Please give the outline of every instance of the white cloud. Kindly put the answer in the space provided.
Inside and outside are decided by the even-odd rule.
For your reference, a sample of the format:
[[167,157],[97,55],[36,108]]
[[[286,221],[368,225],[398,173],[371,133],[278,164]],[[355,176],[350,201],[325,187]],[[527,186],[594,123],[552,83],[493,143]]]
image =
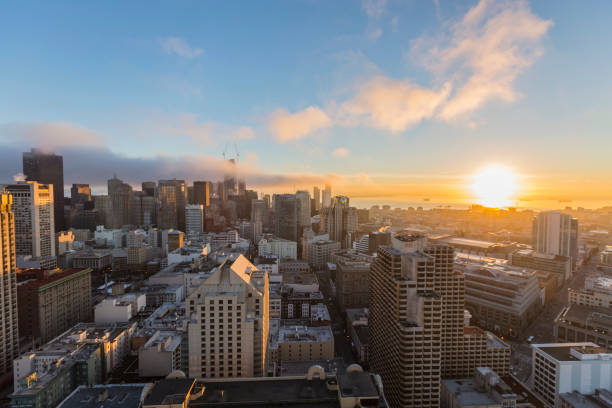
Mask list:
[[362,7],[366,14],[370,17],[378,18],[385,12],[387,0],[362,0]]
[[332,151],[332,156],[340,158],[348,156],[350,152],[349,151],[348,149],[343,147],[340,147]]
[[96,132],[81,126],[65,122],[29,122],[25,123],[8,123],[0,125],[0,138],[6,143],[11,145],[22,144],[24,143],[29,145],[36,146],[42,149],[51,150],[65,146],[69,146],[76,143],[86,146],[102,146],[102,141],[101,136]]
[[461,20],[446,25],[444,32],[437,38],[422,38],[413,42],[412,53],[415,58],[424,62],[425,67],[433,72],[440,78],[452,78],[456,90],[439,114],[441,120],[452,120],[465,117],[491,101],[513,102],[518,94],[514,87],[514,81],[519,74],[532,65],[536,58],[542,54],[541,40],[553,23],[549,20],[543,20],[531,12],[528,2],[524,0],[510,1],[481,0],[476,6],[469,10]]
[[432,118],[439,108],[447,99],[451,89],[450,84],[446,84],[438,90],[432,90],[420,87],[407,81],[399,81],[384,77],[377,77],[363,85],[354,98],[343,103],[339,113],[340,122],[350,126],[365,124],[372,127],[388,130],[394,133],[402,131],[424,119]]
[[292,114],[283,109],[279,109],[271,115],[268,121],[268,126],[279,142],[283,142],[300,139],[305,136],[318,130],[331,126],[332,122],[328,115],[318,107],[311,106],[303,110]]
[[253,129],[249,127],[245,126],[242,126],[236,129],[237,130],[232,131],[226,135],[226,138],[232,140],[250,140],[255,138],[255,133]]
[[[513,102],[519,96],[513,85],[517,76],[529,67],[542,53],[541,40],[553,23],[533,14],[526,0],[482,0],[457,21],[444,23],[441,34],[434,38],[423,37],[411,42],[411,56],[436,75],[435,86],[422,86],[411,81],[388,78],[379,73],[373,73],[369,80],[362,79],[353,92],[344,102],[330,102],[326,111],[314,106],[292,115],[281,109],[274,114],[271,128],[280,141],[302,138],[316,130],[334,125],[347,126],[357,126],[364,125],[389,131],[393,133],[402,132],[423,120],[434,119],[445,121],[461,120],[471,127],[477,122],[470,116],[491,101]],[[386,1],[364,1],[362,5],[370,17],[380,16],[384,12]]]
[[159,40],[159,43],[163,50],[168,54],[175,54],[181,57],[188,58],[194,58],[202,54],[203,54],[204,50],[200,48],[190,46],[187,41],[182,38],[178,37],[166,37]]
[[379,27],[377,27],[377,28],[369,32],[368,36],[370,39],[375,41],[376,40],[381,37],[382,33],[382,29]]

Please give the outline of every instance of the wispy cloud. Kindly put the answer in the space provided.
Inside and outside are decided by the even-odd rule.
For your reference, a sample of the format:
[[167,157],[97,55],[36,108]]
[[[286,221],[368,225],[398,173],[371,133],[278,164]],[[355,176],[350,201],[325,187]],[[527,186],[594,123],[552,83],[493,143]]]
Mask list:
[[348,156],[350,152],[347,148],[343,147],[340,147],[332,151],[332,156],[340,158]]
[[204,50],[200,48],[190,46],[185,39],[178,37],[164,37],[159,40],[159,43],[162,49],[168,54],[175,54],[181,57],[188,58],[194,58],[199,56],[203,54]]
[[332,122],[328,115],[318,107],[311,106],[303,110],[292,114],[283,109],[279,109],[271,115],[268,121],[268,126],[279,142],[284,142],[299,139],[315,131],[331,126]]
[[362,7],[366,14],[370,17],[377,18],[381,16],[385,12],[387,0],[362,0]]
[[412,55],[419,61],[424,61],[425,67],[433,72],[440,78],[453,78],[457,89],[439,114],[441,120],[450,120],[460,118],[475,111],[491,101],[513,102],[518,94],[514,87],[514,82],[518,75],[532,65],[536,58],[542,54],[541,40],[552,25],[551,21],[542,19],[532,13],[526,0],[504,1],[481,0],[478,5],[469,10],[460,21],[445,24],[445,30],[437,38],[422,38],[413,42]]
[[[381,74],[360,83],[356,86],[353,95],[341,102],[331,101],[325,111],[313,105],[304,111],[292,114],[280,109],[273,115],[274,125],[270,126],[280,142],[302,138],[320,128],[332,126],[357,126],[364,125],[396,133],[404,131],[423,120],[462,121],[469,125],[475,123],[470,115],[492,101],[513,102],[519,96],[514,87],[515,79],[542,54],[541,40],[552,25],[552,21],[544,20],[533,14],[526,0],[481,0],[478,4],[468,11],[461,19],[443,23],[440,34],[432,38],[424,36],[412,42],[410,55],[435,75],[437,85],[427,86],[417,84],[412,81],[389,78]],[[385,11],[386,1],[363,1],[362,5],[369,17],[379,16]]]
[[450,83],[445,84],[438,90],[432,90],[414,85],[407,81],[399,81],[384,77],[377,77],[363,85],[355,97],[342,104],[339,115],[339,122],[351,126],[364,124],[376,128],[384,129],[394,133],[402,131],[424,119],[432,118],[437,110],[447,99],[451,89]]
[[40,122],[17,122],[0,124],[0,138],[6,145],[32,145],[42,149],[51,150],[60,147],[69,146],[75,143],[85,146],[102,146],[102,136],[96,132],[81,126],[66,122],[54,122],[42,121]]
[[376,28],[372,30],[368,33],[368,37],[372,40],[376,40],[382,36],[382,30],[380,27],[376,27]]

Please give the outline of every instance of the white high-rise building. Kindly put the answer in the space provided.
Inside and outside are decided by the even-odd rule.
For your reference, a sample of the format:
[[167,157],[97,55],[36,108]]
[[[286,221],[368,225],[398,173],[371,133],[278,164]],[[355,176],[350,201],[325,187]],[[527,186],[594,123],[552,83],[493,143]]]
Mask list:
[[53,192],[53,184],[41,184],[35,181],[27,181],[5,186],[5,190],[13,196],[12,210],[14,214],[16,250],[16,255],[30,255],[36,258],[54,257],[56,253],[55,248],[55,234]]
[[578,254],[578,221],[570,215],[555,211],[541,212],[533,219],[533,247],[536,252],[552,255],[564,256],[570,258],[574,266],[576,262]]
[[235,260],[228,259],[213,272],[188,298],[186,303],[191,319],[188,330],[189,342],[189,376],[196,378],[215,378],[263,376],[266,371],[266,358],[269,329],[269,278],[267,273],[259,269],[240,254]]
[[185,208],[186,235],[198,234],[204,230],[204,206],[200,204],[195,204],[191,205],[187,205]]
[[0,377],[12,372],[13,366],[13,360],[18,356],[19,340],[18,331],[16,271],[15,237],[14,220],[14,216],[11,207],[12,199],[11,195],[0,191],[0,344],[2,347],[0,350]]

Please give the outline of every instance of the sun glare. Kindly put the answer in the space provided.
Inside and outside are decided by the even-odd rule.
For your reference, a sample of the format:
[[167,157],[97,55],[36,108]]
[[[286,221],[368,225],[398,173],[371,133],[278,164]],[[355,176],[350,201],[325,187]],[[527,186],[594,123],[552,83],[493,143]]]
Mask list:
[[510,170],[500,166],[493,166],[483,169],[474,176],[473,180],[472,189],[477,198],[479,204],[489,207],[504,207],[511,206],[513,195],[517,189],[517,176]]

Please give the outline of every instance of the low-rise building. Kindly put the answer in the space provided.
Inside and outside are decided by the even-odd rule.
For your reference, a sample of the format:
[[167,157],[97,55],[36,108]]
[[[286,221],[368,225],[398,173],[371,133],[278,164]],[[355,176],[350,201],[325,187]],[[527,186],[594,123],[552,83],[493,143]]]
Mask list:
[[332,262],[336,264],[336,295],[338,303],[341,309],[366,307],[368,306],[369,286],[369,274],[372,257],[366,255],[355,253],[348,253],[346,250],[332,255]]
[[599,274],[593,274],[586,277],[583,289],[578,289],[572,288],[568,289],[568,300],[570,304],[575,304],[587,306],[612,308],[612,277]]
[[122,408],[129,407],[140,408],[145,398],[153,387],[153,383],[140,383],[138,384],[111,384],[83,385],[78,386],[74,391],[59,404],[56,408]]
[[258,256],[275,256],[281,259],[287,258],[292,259],[297,259],[297,242],[273,236],[268,234],[259,240],[258,245]]
[[608,408],[612,406],[612,393],[610,390],[602,389],[596,389],[594,394],[586,395],[576,391],[564,393],[559,396],[560,408]]
[[112,324],[117,322],[126,323],[146,307],[146,295],[142,293],[129,293],[116,297],[106,298],[96,305],[94,309],[94,322],[99,325]]
[[538,253],[532,250],[526,249],[521,249],[510,254],[510,265],[537,270],[549,271],[557,275],[558,287],[563,286],[563,283],[571,277],[572,266],[570,258],[558,255],[553,255]]
[[72,258],[72,263],[74,268],[90,268],[94,271],[100,271],[112,265],[112,254],[108,251],[101,251],[85,250],[77,252]]
[[544,402],[524,385],[513,377],[509,376],[501,377],[488,367],[477,367],[474,371],[474,377],[458,379],[443,379],[441,387],[441,406],[445,408],[504,408],[508,407],[523,408],[545,408]]
[[308,245],[308,256],[307,260],[310,265],[316,268],[320,269],[324,267],[327,263],[331,261],[331,257],[334,252],[341,249],[341,243],[337,241],[329,240],[324,241],[317,241],[313,242]]
[[189,406],[195,408],[221,408],[225,407],[240,408],[251,408],[255,406],[280,407],[319,408],[347,408],[360,407],[389,408],[383,393],[383,386],[379,376],[366,372],[358,365],[352,365],[347,368],[346,372],[334,375],[328,375],[322,367],[312,366],[306,376],[278,377],[267,377],[244,379],[235,378],[202,382],[203,392],[201,396],[192,400]]
[[578,304],[571,304],[563,309],[554,321],[554,334],[558,341],[573,342],[594,342],[601,346],[612,349],[612,309],[605,307],[591,307]]
[[533,354],[532,361],[532,373],[533,389],[546,403],[550,407],[561,407],[560,394],[577,391],[583,394],[592,394],[598,389],[612,389],[612,353],[607,349],[590,342],[582,343],[560,343],[538,344],[532,345]]
[[182,345],[183,341],[183,336],[174,331],[156,331],[142,347],[138,351],[138,372],[140,377],[159,377],[168,375],[176,370],[185,370],[182,364],[185,360],[182,355],[183,351]]
[[504,263],[490,262],[485,258],[472,259],[459,253],[456,259],[456,268],[465,275],[465,304],[478,326],[506,335],[520,337],[536,316],[543,306],[543,300],[536,271],[529,269],[510,266]]

